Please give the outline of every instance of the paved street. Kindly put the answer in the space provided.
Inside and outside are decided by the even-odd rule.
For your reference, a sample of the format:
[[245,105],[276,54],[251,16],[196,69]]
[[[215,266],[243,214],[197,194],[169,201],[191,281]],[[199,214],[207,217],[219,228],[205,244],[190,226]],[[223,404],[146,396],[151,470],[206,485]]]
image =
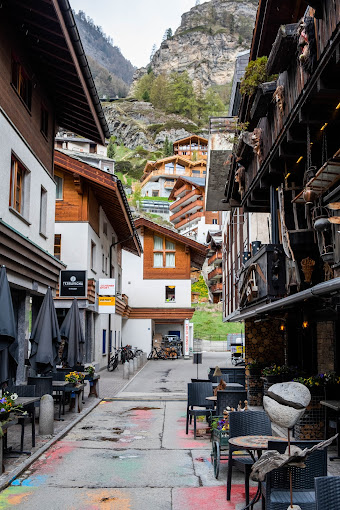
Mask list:
[[[244,500],[243,478],[240,473],[235,475],[231,503],[226,503],[226,464],[222,463],[219,481],[214,478],[210,457],[211,444],[207,435],[193,440],[193,433],[185,434],[186,397],[186,384],[197,372],[191,360],[149,361],[125,388],[115,396],[110,391],[110,374],[102,373],[102,396],[104,400],[60,441],[48,450],[0,495],[0,510],[15,507],[25,510],[44,508],[51,510],[67,509],[78,510],[103,509],[126,510],[148,509],[159,510],[189,510],[198,508],[210,508],[214,500],[213,509],[240,509]],[[208,366],[226,366],[225,354],[203,353],[204,364],[199,366],[199,377],[206,377]],[[112,387],[117,389],[117,372],[112,379]]]

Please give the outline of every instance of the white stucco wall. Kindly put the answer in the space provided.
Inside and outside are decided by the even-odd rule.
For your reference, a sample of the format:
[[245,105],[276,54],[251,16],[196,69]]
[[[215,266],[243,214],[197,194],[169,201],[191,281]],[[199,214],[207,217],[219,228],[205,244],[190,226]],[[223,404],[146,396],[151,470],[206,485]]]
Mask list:
[[[97,364],[98,362],[101,368],[106,368],[108,361],[109,339],[109,314],[95,314],[95,327],[94,350],[94,359]],[[116,337],[116,343],[117,347],[120,347],[120,341],[122,333],[122,317],[115,314],[111,314],[112,347],[116,346],[115,345],[115,335]],[[103,353],[103,330],[106,330],[106,354]],[[125,344],[128,343],[123,341],[123,345],[127,345]]]
[[160,190],[160,186],[159,182],[151,181],[150,183],[150,181],[141,188],[141,195],[143,196],[147,196],[151,197],[152,195],[152,190]]
[[[216,231],[220,230],[220,226],[217,224],[205,224],[205,218],[203,215],[198,221],[195,225],[191,225],[188,227],[184,226],[181,230],[180,228],[179,233],[193,239],[202,244],[206,244],[206,239],[208,231]],[[197,234],[194,236],[189,233],[197,229]]]
[[269,244],[269,228],[271,228],[270,219],[270,213],[249,213],[249,239],[250,243],[253,241],[261,241],[262,244]]
[[[191,307],[191,280],[164,279],[158,280],[143,280],[143,253],[140,258],[135,256],[128,252],[123,251],[122,255],[123,275],[123,291],[129,298],[129,306],[134,307],[144,307],[168,308]],[[170,286],[175,285],[175,290],[176,302],[165,302],[165,286]]]
[[[54,251],[54,237],[55,201],[56,187],[53,179],[40,163],[13,127],[0,110],[0,137],[1,141],[0,162],[0,218],[5,222],[52,255]],[[11,164],[11,158],[12,152],[22,163],[28,170],[24,184],[24,191],[25,195],[23,199],[24,205],[23,217],[11,211],[9,207]],[[46,224],[46,238],[40,235],[39,229],[40,225],[40,204],[41,186],[47,191]]]
[[152,319],[131,319],[125,320],[124,318],[122,331],[123,339],[123,345],[129,344],[142,350],[148,354],[151,352],[152,344]]

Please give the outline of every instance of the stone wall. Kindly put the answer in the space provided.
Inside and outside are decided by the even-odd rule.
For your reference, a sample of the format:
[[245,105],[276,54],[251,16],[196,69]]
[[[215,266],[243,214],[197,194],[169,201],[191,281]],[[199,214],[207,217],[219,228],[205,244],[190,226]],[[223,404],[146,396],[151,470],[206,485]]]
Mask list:
[[334,370],[334,336],[335,338],[334,323],[331,321],[326,321],[322,322],[317,322],[317,348],[318,370],[319,373],[329,372]]

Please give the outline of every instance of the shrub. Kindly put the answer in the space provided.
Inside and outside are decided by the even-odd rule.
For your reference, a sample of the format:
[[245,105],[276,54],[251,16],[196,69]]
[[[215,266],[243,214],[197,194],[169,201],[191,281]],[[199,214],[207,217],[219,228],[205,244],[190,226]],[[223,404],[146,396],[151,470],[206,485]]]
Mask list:
[[250,61],[245,69],[245,73],[241,81],[240,90],[241,94],[244,94],[249,96],[255,93],[258,86],[265,82],[271,81],[277,78],[277,75],[273,75],[269,76],[267,72],[267,58],[268,57],[264,56],[259,58],[254,61]]

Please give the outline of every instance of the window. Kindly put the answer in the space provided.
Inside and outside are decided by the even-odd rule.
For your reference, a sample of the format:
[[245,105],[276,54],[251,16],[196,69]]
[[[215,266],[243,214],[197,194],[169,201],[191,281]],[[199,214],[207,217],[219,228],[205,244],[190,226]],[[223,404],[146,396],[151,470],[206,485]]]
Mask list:
[[103,253],[102,255],[102,271],[104,274],[105,270],[105,257]]
[[55,177],[56,185],[56,200],[63,200],[63,178],[60,176],[55,174],[54,179]]
[[103,224],[103,234],[107,236],[107,222],[104,221]]
[[47,207],[47,191],[42,187],[41,186],[40,205],[40,220],[39,231],[41,235],[46,236],[46,227]]
[[91,239],[91,268],[95,273],[94,267],[95,269],[96,257],[96,245]]
[[27,73],[17,57],[12,55],[12,84],[21,99],[29,110],[31,110],[32,83]]
[[185,173],[185,167],[181,165],[177,164],[176,165],[176,174],[179,175],[184,175]]
[[168,302],[175,302],[175,286],[166,286],[165,289],[165,301]]
[[61,260],[61,234],[55,234],[54,239],[54,255],[57,259]]
[[162,268],[160,267],[175,268],[175,245],[173,242],[169,241],[164,238],[158,236],[154,236],[154,268]]
[[26,181],[28,177],[29,173],[25,167],[12,155],[11,164],[10,189],[9,206],[23,216],[25,212],[25,190],[27,187]]
[[165,174],[173,174],[174,172],[174,163],[169,163],[165,164]]
[[152,196],[154,197],[158,197],[159,195],[159,190],[152,190]]
[[106,355],[106,335],[107,331],[104,329],[103,328],[102,337],[102,354],[105,355]]
[[217,224],[217,219],[213,219],[212,222],[212,224]]
[[48,111],[42,104],[41,109],[41,131],[43,135],[47,138],[48,136]]

